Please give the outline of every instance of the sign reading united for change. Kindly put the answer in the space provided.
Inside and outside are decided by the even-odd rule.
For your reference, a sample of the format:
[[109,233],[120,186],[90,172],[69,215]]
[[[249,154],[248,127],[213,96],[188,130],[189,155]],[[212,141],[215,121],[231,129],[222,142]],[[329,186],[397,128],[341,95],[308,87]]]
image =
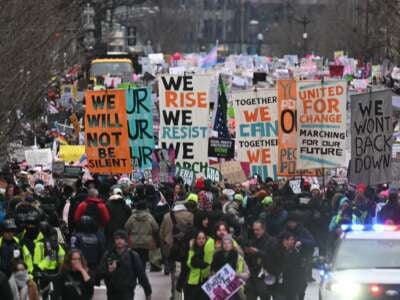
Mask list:
[[297,96],[296,94],[297,88],[295,80],[280,80],[277,82],[278,102],[279,130],[278,131],[278,176],[292,177],[297,176],[323,176],[323,169],[305,170],[300,170],[296,167],[297,151]]
[[298,126],[297,135],[297,163],[296,167],[300,170],[322,168],[333,168],[347,166],[346,155],[346,117],[347,85],[345,81],[313,81],[301,82],[297,82],[297,122]]
[[252,175],[258,174],[263,178],[271,177],[277,179],[277,167],[278,125],[277,102],[276,89],[271,90],[267,90],[249,91],[236,92],[232,94],[233,105],[235,109],[235,114],[237,123],[236,130],[236,149],[239,161],[250,163],[250,169]]
[[88,167],[92,173],[107,174],[132,173],[132,168],[128,135],[128,127],[126,111],[125,94],[125,90],[107,90],[105,91],[87,91],[85,95],[86,102],[85,129],[86,151],[88,163]]
[[143,170],[152,169],[152,153],[155,145],[153,133],[152,99],[151,88],[140,88],[138,89],[126,89],[126,111],[128,120],[129,136],[129,142],[131,150],[131,156],[133,160],[134,167]]
[[360,94],[351,96],[351,145],[350,182],[354,184],[364,183],[369,185],[373,185],[387,183],[392,181],[392,154],[393,134],[392,111],[392,92],[388,90]]
[[159,139],[161,148],[168,149],[172,145],[175,150],[177,164],[182,164],[183,167],[192,169],[197,172],[202,172],[199,170],[195,170],[195,165],[207,165],[208,161],[208,150],[209,96],[209,92],[212,80],[212,76],[208,75],[172,76],[168,75],[162,75],[159,81],[159,90],[160,98],[159,102],[160,112],[160,128]]

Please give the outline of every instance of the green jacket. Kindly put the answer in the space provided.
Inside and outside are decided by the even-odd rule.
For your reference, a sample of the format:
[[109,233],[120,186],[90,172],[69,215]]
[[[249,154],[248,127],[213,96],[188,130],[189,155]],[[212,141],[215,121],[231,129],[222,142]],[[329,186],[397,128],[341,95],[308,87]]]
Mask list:
[[45,247],[46,242],[45,240],[35,241],[35,247],[33,261],[34,266],[41,270],[42,271],[52,271],[56,270],[63,264],[65,255],[65,252],[62,246],[58,245],[57,254],[58,255],[45,255]]
[[[19,240],[17,237],[13,237],[14,240],[20,249],[22,253],[21,252],[21,257],[24,261],[26,264],[28,268],[28,272],[31,273],[32,273],[33,269],[33,265],[32,256],[30,252],[26,246],[20,244]],[[3,243],[3,237],[0,237],[0,248],[2,247]]]

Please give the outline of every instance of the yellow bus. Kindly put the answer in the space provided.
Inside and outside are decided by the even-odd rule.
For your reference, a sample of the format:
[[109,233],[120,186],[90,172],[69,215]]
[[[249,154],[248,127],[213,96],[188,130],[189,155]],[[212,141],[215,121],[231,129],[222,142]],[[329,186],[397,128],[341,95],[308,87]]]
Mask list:
[[109,76],[116,77],[121,77],[123,82],[130,82],[134,71],[133,67],[132,60],[127,58],[98,58],[91,61],[90,72],[90,80],[96,83],[96,78],[99,77]]

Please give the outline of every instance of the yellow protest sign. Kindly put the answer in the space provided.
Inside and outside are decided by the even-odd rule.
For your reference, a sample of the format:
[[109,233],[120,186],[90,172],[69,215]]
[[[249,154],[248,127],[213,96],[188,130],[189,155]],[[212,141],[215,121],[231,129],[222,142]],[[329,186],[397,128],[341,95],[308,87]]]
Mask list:
[[85,152],[85,146],[81,145],[61,145],[60,148],[59,154],[59,158],[68,163],[71,162],[75,162],[80,160],[82,156]]

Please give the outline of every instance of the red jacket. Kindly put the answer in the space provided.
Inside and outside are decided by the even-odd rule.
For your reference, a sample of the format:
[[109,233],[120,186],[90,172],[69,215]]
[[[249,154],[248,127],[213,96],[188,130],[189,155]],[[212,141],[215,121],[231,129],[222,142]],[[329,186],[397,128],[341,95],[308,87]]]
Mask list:
[[110,219],[110,215],[108,210],[103,200],[99,198],[95,198],[87,197],[86,200],[79,204],[75,212],[74,216],[74,220],[75,222],[79,222],[80,218],[84,215],[85,215],[86,210],[89,203],[95,203],[98,207],[101,219],[99,224],[101,227],[105,227],[108,223]]

